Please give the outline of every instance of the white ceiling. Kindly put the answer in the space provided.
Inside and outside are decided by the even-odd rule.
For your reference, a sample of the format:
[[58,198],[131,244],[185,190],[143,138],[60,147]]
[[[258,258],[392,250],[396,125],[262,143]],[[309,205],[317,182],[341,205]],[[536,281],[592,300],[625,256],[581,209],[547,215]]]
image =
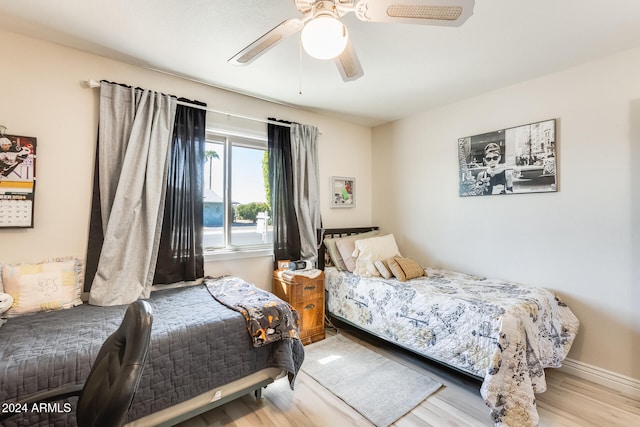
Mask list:
[[[371,126],[387,122],[407,115],[556,71],[617,52],[640,46],[640,0],[476,0],[473,15],[460,27],[364,23],[350,13],[343,18],[365,73],[363,77],[353,82],[343,82],[333,61],[319,61],[300,53],[299,34],[287,39],[246,67],[229,65],[226,60],[288,17],[301,17],[291,0],[1,0],[0,5],[0,24],[5,29],[49,40],[126,62],[182,76],[215,86],[305,109],[337,115],[353,122]],[[101,79],[110,76],[86,76]]]

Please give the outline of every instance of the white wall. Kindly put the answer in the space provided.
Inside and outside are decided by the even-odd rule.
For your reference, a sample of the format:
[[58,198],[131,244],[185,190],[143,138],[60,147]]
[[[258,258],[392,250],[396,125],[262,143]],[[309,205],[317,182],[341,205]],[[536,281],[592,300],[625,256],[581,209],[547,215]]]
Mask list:
[[[612,57],[409,117],[373,130],[373,162],[374,176],[373,221],[387,231],[395,233],[402,253],[429,265],[503,278],[552,289],[565,299],[581,321],[581,329],[569,356],[575,360],[636,379],[640,378],[640,286],[640,81],[640,50],[633,50]],[[552,118],[557,118],[559,192],[483,197],[458,197],[458,138]]]
[[[98,112],[98,90],[85,88],[82,81],[103,79],[146,88],[206,102],[210,108],[260,118],[273,117],[317,126],[321,132],[319,143],[322,213],[325,224],[342,224],[350,221],[371,224],[371,168],[370,129],[325,116],[263,101],[115,61],[0,30],[0,47],[4,60],[0,70],[0,123],[8,128],[7,133],[37,137],[37,184],[35,198],[35,229],[0,229],[0,263],[37,262],[47,257],[62,256],[85,257],[87,242]],[[266,289],[271,289],[272,260],[267,258],[212,262],[205,265],[205,274],[216,276],[223,274],[238,275]],[[329,208],[330,175],[344,175],[357,177],[358,204],[355,209],[337,211]],[[353,158],[363,159],[359,162],[352,162]]]

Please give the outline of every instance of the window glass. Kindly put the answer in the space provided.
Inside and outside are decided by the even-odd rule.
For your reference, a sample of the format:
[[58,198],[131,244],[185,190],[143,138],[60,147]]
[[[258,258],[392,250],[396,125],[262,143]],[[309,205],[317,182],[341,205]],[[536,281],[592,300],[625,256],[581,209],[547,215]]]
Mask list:
[[225,144],[208,140],[205,144],[204,183],[203,224],[204,222],[203,237],[203,248],[225,248],[224,220],[225,215],[224,184]]
[[273,242],[271,221],[270,206],[267,200],[267,189],[264,182],[269,179],[265,175],[266,169],[266,151],[264,147],[246,146],[237,143],[232,145],[231,178],[231,200],[234,215],[231,230],[231,242],[232,246],[262,245]]
[[246,137],[235,135],[227,135],[210,131],[205,145],[204,184],[204,228],[203,245],[206,251],[219,249],[230,250],[238,250],[272,246],[273,238],[270,204],[267,185],[267,147],[266,138]]

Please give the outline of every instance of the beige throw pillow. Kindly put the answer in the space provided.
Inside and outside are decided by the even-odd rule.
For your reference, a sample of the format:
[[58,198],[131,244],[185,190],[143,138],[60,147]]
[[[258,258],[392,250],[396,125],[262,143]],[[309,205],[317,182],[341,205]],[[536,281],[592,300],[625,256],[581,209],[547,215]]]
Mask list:
[[382,277],[386,279],[389,279],[393,277],[393,273],[390,271],[387,260],[378,260],[373,263]]
[[355,258],[353,257],[353,253],[355,249],[355,239],[341,239],[336,242],[337,247],[341,257],[346,267],[349,272],[353,272],[355,268]]
[[395,257],[391,259],[386,260],[389,268],[393,274],[398,280],[403,281],[418,277],[425,276],[426,273],[423,267],[419,265],[416,261],[410,258]]

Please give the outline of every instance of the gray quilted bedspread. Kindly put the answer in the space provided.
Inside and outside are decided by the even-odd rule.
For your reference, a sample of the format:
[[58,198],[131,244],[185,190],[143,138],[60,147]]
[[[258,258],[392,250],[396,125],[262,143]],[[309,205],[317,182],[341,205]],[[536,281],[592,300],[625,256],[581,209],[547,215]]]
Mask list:
[[[260,348],[254,348],[242,315],[222,305],[213,299],[203,285],[185,288],[153,292],[150,300],[154,315],[150,350],[139,387],[129,414],[130,421],[186,400],[199,394],[267,367],[276,367],[288,371],[291,388],[304,356],[304,350],[299,340],[282,340]],[[85,304],[71,309],[14,318],[0,328],[0,403],[13,402],[35,392],[84,381],[88,374],[93,360],[104,340],[120,325],[126,306],[98,307]],[[66,426],[75,424],[74,413],[61,412],[19,415],[5,421],[7,426]]]

